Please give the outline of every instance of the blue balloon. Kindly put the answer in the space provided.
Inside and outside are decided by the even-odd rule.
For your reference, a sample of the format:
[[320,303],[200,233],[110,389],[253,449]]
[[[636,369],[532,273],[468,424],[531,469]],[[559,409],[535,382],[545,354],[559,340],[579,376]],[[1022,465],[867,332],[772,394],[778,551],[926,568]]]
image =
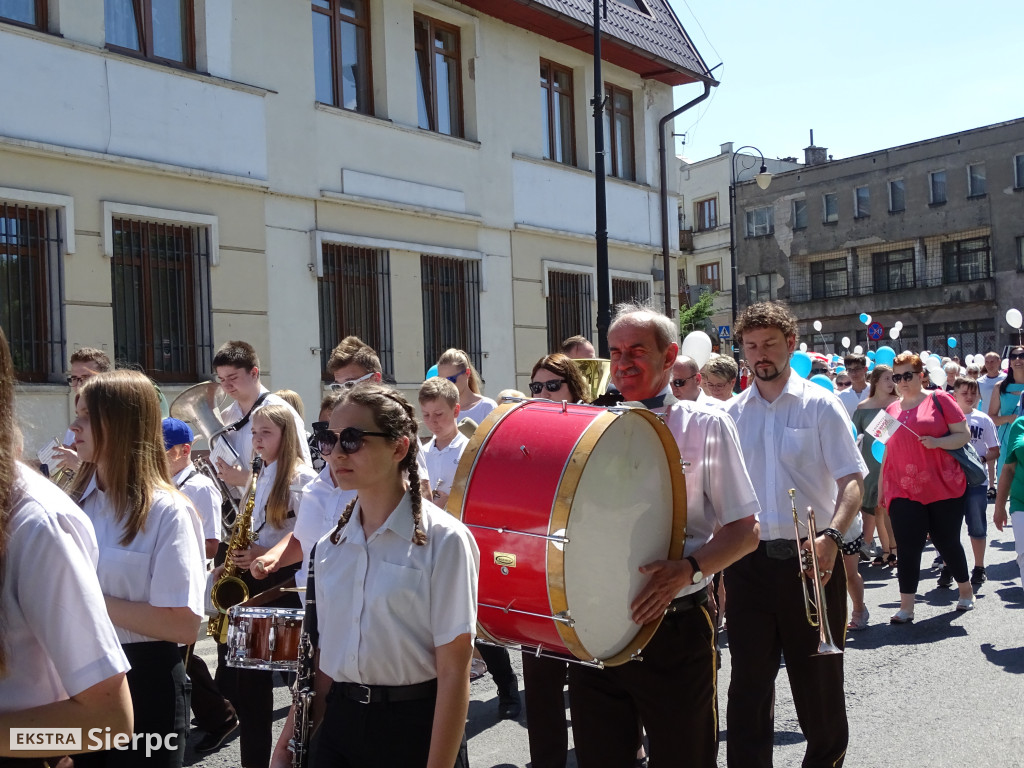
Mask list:
[[858,436],[857,430],[855,425],[851,422],[850,427],[851,425],[851,430],[854,440],[856,440]]
[[812,366],[812,359],[806,352],[796,351],[791,358],[791,366],[801,377],[806,379],[810,373]]
[[872,456],[880,463],[883,461],[885,446],[882,442],[875,440],[871,447]]
[[435,364],[429,368],[426,375],[426,380],[438,376],[438,366]]
[[875,363],[879,365],[885,365],[891,367],[896,355],[896,351],[889,346],[881,346],[876,350],[875,357]]
[[868,316],[866,313],[862,313],[859,315],[859,319],[862,324],[866,324],[868,321]]
[[840,365],[834,369],[834,373],[837,375],[841,373],[845,373],[847,371],[846,370],[845,366]]
[[947,338],[947,343],[950,348],[954,348],[957,346],[957,342],[956,338],[952,337]]
[[866,357],[870,360],[875,360],[876,358],[876,352],[869,349],[866,353]]
[[834,385],[831,379],[827,376],[823,374],[817,374],[810,378],[810,381],[826,389],[831,392],[834,392]]
[[875,366],[875,361],[871,360],[869,360],[866,370],[868,373],[872,372]]

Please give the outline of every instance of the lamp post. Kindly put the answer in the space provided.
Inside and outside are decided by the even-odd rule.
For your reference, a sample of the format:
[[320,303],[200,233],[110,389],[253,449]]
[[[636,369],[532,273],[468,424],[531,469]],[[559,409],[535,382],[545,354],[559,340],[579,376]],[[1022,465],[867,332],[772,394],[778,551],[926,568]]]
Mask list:
[[[737,181],[736,158],[743,149],[751,149],[759,154],[761,162],[759,171],[754,178],[759,188],[763,190],[767,189],[771,181],[771,175],[767,170],[763,154],[758,148],[747,145],[734,151],[731,156],[730,169],[731,173],[729,191],[730,213],[730,259],[731,281],[731,329],[735,328],[738,311],[738,273],[735,249],[736,211],[735,189]],[[733,358],[739,363],[739,348],[733,343]],[[742,167],[740,172],[754,168],[754,163]],[[743,156],[748,157],[753,161],[753,156]]]

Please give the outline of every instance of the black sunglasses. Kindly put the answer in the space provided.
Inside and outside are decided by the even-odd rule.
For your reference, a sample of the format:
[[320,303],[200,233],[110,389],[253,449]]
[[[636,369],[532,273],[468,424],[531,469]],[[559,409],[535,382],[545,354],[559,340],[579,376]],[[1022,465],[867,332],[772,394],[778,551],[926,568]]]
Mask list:
[[679,388],[683,387],[686,383],[688,381],[698,375],[699,372],[687,377],[679,379],[674,379],[670,382],[672,387]]
[[533,395],[539,395],[545,388],[551,393],[558,391],[562,385],[566,383],[566,379],[556,379],[543,382],[530,381],[529,388]]
[[314,426],[314,436],[319,446],[321,454],[325,456],[332,454],[336,446],[340,444],[340,451],[348,456],[361,450],[365,436],[378,436],[392,438],[391,434],[382,432],[366,431],[353,427],[348,427],[339,431],[317,426],[323,422],[316,422]]
[[908,382],[912,380],[912,379],[921,375],[919,372],[909,371],[902,374],[898,374],[896,373],[892,374],[892,379],[894,383],[898,383],[902,381]]
[[1011,353],[1007,356],[1009,360],[1024,359],[1024,353]]

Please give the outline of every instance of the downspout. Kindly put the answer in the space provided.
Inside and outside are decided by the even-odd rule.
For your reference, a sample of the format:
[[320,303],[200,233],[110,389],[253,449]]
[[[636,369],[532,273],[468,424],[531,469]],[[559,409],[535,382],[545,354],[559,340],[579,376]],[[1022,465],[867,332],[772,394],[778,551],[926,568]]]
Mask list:
[[669,289],[670,283],[669,221],[667,210],[668,199],[667,180],[666,134],[664,129],[667,123],[709,97],[713,82],[705,80],[703,94],[663,117],[659,122],[660,202],[662,225],[662,248],[665,291],[665,314],[672,318],[672,295]]

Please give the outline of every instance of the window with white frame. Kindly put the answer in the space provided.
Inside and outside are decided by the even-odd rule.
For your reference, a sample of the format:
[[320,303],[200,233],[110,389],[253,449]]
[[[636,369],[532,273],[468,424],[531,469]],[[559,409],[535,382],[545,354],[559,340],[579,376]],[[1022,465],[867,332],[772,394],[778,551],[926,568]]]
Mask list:
[[793,229],[806,229],[808,224],[806,199],[794,199],[792,202],[792,209]]
[[861,186],[854,189],[854,212],[855,218],[864,218],[870,216],[870,191],[868,186]]
[[172,382],[200,381],[212,372],[213,345],[210,267],[216,260],[216,218],[211,216],[159,211],[105,203],[105,251],[111,259],[114,351],[117,360],[137,365],[154,380]]
[[943,242],[941,248],[943,267],[943,283],[965,282],[992,278],[991,245],[989,236],[974,238]]
[[940,170],[929,173],[929,203],[932,205],[938,205],[945,204],[947,200],[946,185],[946,170]]
[[339,340],[351,335],[357,336],[378,353],[384,373],[393,374],[393,350],[389,250],[322,242],[322,275],[318,277],[320,344],[324,381],[332,381],[333,377],[327,371],[327,363],[332,350]]
[[17,380],[29,382],[63,382],[65,327],[64,323],[63,262],[65,244],[62,237],[62,208],[30,202],[6,202],[0,198],[0,324],[7,338]]
[[591,334],[592,320],[592,276],[590,272],[562,271],[552,269],[547,271],[548,289],[546,303],[548,349],[559,349],[562,340],[574,335],[582,335],[589,338]]
[[987,194],[985,163],[975,163],[967,165],[968,183],[968,197],[980,197]]
[[906,207],[905,184],[903,179],[896,179],[889,182],[889,211],[893,213],[905,211]]
[[827,193],[823,195],[823,223],[832,223],[837,222],[839,218],[838,207],[838,194],[834,193]]
[[756,237],[768,235],[774,233],[773,206],[764,206],[745,211],[746,225],[746,237]]

